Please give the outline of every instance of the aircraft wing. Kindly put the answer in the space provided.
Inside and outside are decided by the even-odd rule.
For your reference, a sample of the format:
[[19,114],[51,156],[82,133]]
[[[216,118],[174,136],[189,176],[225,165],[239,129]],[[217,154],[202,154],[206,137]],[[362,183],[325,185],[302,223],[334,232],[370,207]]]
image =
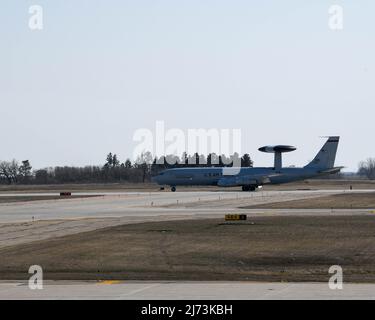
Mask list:
[[270,183],[270,178],[275,176],[279,176],[281,174],[274,174],[270,175],[241,175],[229,176],[221,178],[218,182],[218,186],[227,187],[235,186],[250,185],[261,185],[265,184]]

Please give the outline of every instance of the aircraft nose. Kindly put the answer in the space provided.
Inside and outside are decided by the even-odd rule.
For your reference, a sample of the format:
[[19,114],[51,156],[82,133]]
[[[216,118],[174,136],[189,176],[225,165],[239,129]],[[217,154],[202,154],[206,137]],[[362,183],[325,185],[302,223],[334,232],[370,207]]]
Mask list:
[[156,176],[151,177],[151,181],[155,183],[158,183],[159,185],[160,181],[160,175],[156,175]]
[[151,176],[151,181],[156,183],[160,185],[166,184],[168,182],[167,175],[166,176],[165,172],[160,172],[162,173],[157,174],[152,177]]

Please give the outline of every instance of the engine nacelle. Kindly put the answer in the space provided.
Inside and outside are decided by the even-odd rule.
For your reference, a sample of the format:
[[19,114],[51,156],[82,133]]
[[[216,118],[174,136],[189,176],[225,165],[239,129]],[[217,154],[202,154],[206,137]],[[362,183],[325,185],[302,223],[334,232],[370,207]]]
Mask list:
[[237,186],[252,185],[257,186],[265,184],[270,182],[269,178],[265,176],[253,175],[246,175],[244,176],[239,176],[225,177],[221,178],[218,182],[218,186],[227,187]]

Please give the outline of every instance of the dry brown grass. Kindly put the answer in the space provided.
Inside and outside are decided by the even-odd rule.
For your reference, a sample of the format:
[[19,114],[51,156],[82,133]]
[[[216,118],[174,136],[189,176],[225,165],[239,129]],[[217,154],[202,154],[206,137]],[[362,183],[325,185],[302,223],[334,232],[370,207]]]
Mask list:
[[343,266],[345,281],[360,282],[375,282],[375,215],[373,216],[277,217],[256,217],[244,222],[229,223],[216,219],[144,223],[131,225],[124,225],[22,245],[0,249],[0,279],[28,279],[27,271],[30,265],[37,264],[43,266],[45,279],[83,279],[182,280],[247,280],[270,281],[327,281],[329,277],[328,268],[332,265],[337,264]]
[[56,200],[73,199],[82,198],[95,197],[99,195],[85,195],[79,196],[81,195],[75,196],[77,195],[65,196],[61,196],[47,195],[45,196],[1,196],[0,199],[0,204],[3,203],[25,202],[31,201],[46,200]]
[[290,209],[357,209],[371,209],[375,208],[375,192],[369,192],[367,193],[349,193],[332,195],[321,197],[306,199],[270,203],[251,206],[240,207],[242,208],[255,208]]

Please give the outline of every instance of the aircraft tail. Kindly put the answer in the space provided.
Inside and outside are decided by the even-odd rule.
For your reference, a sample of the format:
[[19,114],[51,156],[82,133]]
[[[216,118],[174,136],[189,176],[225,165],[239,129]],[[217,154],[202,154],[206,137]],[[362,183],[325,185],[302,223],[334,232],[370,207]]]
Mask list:
[[330,136],[329,138],[315,157],[310,163],[305,166],[305,168],[327,169],[330,169],[334,167],[334,164],[338,145],[340,136]]

